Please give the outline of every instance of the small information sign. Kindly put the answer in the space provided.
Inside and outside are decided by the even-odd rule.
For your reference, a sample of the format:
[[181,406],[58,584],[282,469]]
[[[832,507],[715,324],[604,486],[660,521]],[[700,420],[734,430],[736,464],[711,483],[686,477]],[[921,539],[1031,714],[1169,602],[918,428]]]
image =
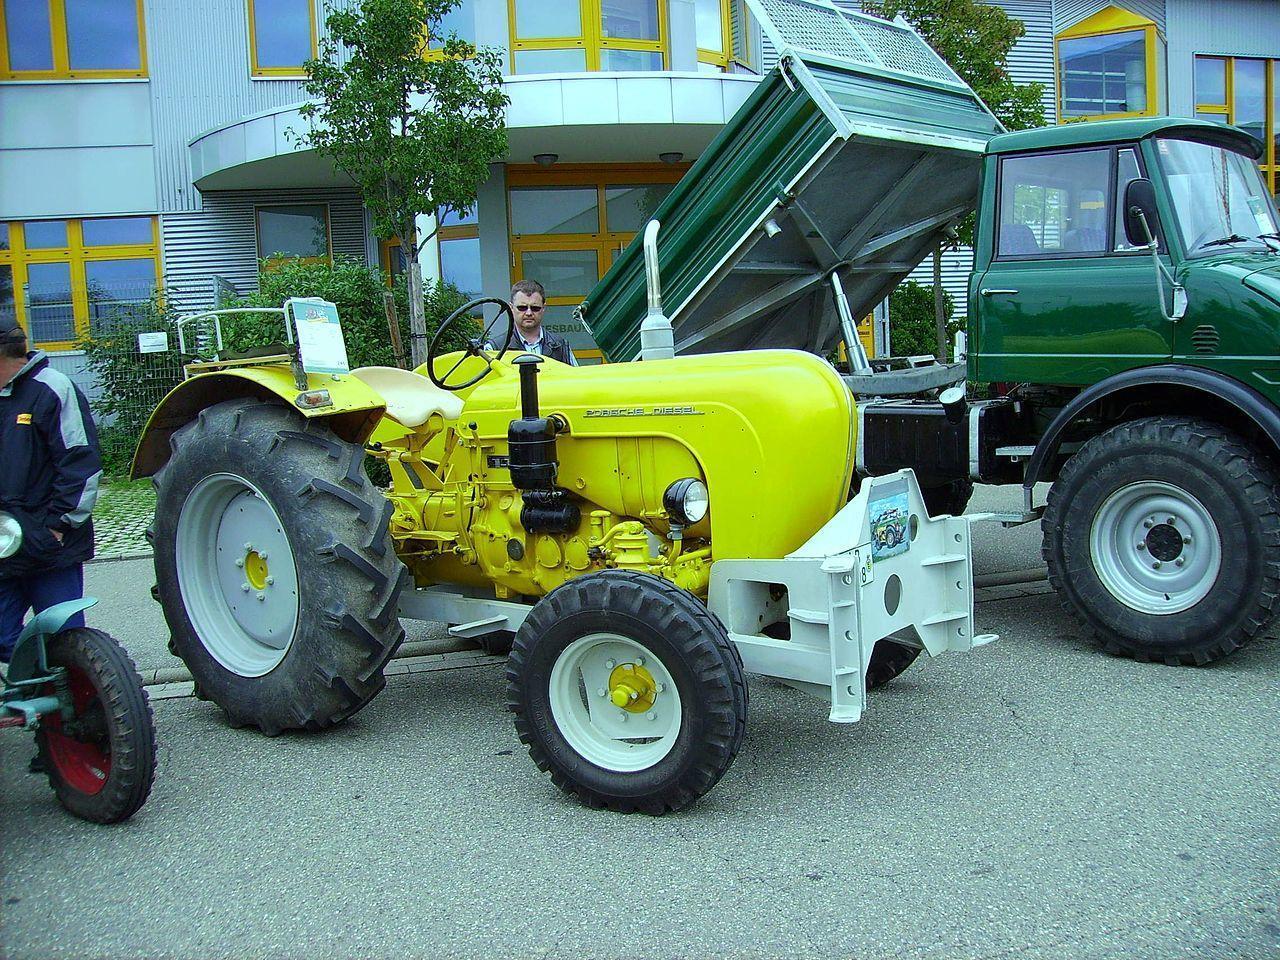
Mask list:
[[320,299],[302,298],[290,298],[287,302],[293,318],[303,369],[308,373],[347,374],[350,368],[336,305]]
[[139,352],[145,354],[150,353],[167,352],[169,348],[168,332],[153,332],[139,333],[137,336]]

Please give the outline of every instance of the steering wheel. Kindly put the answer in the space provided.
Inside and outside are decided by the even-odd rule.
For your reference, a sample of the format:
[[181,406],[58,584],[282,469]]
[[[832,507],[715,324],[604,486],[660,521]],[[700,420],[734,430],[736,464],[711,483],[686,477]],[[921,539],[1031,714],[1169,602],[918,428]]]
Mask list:
[[[505,300],[491,297],[484,297],[470,301],[450,314],[439,326],[429,345],[426,361],[427,372],[431,382],[440,388],[449,391],[458,391],[476,384],[490,372],[494,362],[505,354],[515,331],[515,320],[509,304]],[[485,328],[480,336],[469,339],[463,355],[447,372],[440,376],[436,375],[434,361],[439,357],[446,332],[475,309],[489,303],[497,304],[500,308],[498,315]],[[450,383],[448,379],[471,355],[485,359],[485,367],[478,373],[463,383]],[[490,352],[490,334],[505,313],[507,322],[496,356]]]

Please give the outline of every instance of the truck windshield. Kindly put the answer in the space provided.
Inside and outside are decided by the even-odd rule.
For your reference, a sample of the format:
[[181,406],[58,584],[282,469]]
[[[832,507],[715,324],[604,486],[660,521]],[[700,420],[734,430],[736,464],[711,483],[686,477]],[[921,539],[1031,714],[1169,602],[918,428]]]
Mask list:
[[1157,144],[1160,164],[1169,187],[1180,233],[1189,255],[1224,249],[1270,249],[1267,239],[1277,233],[1276,213],[1258,167],[1244,155],[1211,145],[1184,140],[1158,139]]

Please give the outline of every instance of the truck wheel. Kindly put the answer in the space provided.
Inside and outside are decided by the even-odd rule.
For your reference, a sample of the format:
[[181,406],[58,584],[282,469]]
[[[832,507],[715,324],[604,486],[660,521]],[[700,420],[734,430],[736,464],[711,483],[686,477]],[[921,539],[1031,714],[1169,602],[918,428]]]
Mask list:
[[922,488],[921,493],[930,516],[934,517],[943,515],[962,516],[974,492],[974,484],[968,480],[958,480],[938,486]]
[[340,722],[359,710],[384,686],[383,668],[405,635],[397,617],[399,595],[410,576],[396,556],[387,532],[391,505],[364,476],[362,448],[338,439],[323,422],[305,421],[281,404],[239,399],[211,406],[172,435],[172,457],[153,479],[157,494],[156,518],[149,535],[154,545],[158,595],[171,633],[171,650],[185,662],[200,693],[220,706],[234,725],[252,725],[273,736],[290,729],[318,730]]
[[866,676],[866,689],[871,690],[887,684],[908,668],[917,659],[921,652],[919,648],[907,646],[887,639],[879,640],[873,649]]
[[710,790],[728,769],[742,744],[748,700],[741,662],[722,624],[693,595],[658,577],[628,571],[612,570],[579,577],[557,588],[534,607],[517,634],[507,665],[508,707],[514,713],[517,733],[539,768],[550,773],[554,784],[589,806],[623,812],[641,811],[655,815],[682,809]]
[[49,666],[65,668],[74,715],[69,721],[58,712],[42,717],[36,736],[39,757],[60,803],[73,815],[98,823],[116,823],[128,819],[144,804],[152,785],[156,760],[154,727],[149,702],[133,662],[114,639],[100,630],[73,627],[50,639],[46,648]]
[[1280,490],[1272,468],[1239,437],[1212,423],[1165,415],[1123,423],[1092,439],[1067,462],[1050,492],[1042,526],[1050,581],[1067,607],[1093,629],[1107,651],[1140,659],[1187,665],[1206,664],[1230,654],[1262,631],[1280,609]]

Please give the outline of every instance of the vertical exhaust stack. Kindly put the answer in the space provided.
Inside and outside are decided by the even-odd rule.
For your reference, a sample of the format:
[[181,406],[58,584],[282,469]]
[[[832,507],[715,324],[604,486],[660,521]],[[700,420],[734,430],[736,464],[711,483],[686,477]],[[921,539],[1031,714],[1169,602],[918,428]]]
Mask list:
[[643,243],[647,288],[648,308],[640,329],[641,350],[639,359],[644,360],[673,359],[675,354],[673,329],[670,320],[663,312],[661,302],[660,277],[657,256],[657,235],[661,224],[656,220],[650,220],[645,228]]

